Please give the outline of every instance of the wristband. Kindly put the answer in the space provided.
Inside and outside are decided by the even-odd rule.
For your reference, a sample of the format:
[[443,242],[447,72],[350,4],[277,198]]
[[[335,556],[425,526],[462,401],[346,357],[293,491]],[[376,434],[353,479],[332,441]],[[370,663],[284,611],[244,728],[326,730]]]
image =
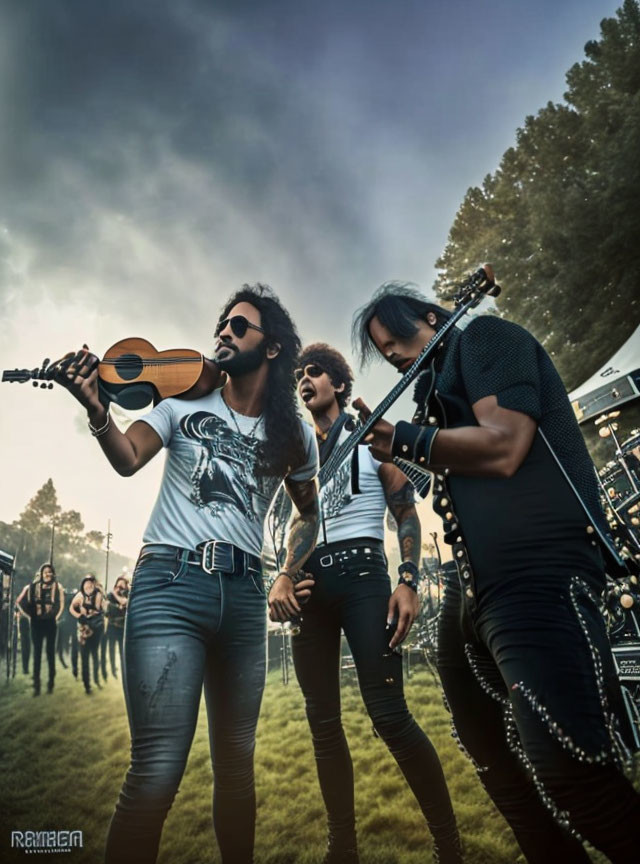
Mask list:
[[404,585],[417,593],[421,576],[417,565],[411,561],[405,561],[399,565],[398,570],[399,578],[398,585]]
[[420,464],[430,464],[432,445],[439,430],[438,426],[420,426],[404,421],[399,421],[395,426],[392,444],[392,455],[407,460]]

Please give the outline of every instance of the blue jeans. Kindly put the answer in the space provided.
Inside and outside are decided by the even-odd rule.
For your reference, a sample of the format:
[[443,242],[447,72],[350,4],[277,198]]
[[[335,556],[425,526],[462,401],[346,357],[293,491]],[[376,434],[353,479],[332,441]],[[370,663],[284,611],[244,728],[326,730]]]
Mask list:
[[240,569],[232,573],[206,573],[198,565],[185,563],[180,556],[145,554],[143,550],[134,574],[125,628],[123,681],[131,734],[131,762],[110,825],[106,849],[106,864],[144,863],[156,861],[163,823],[180,784],[195,731],[202,688],[204,684],[214,778],[213,821],[224,864],[246,864],[253,860],[255,818],[254,761],[255,734],[265,680],[266,600],[260,571]]

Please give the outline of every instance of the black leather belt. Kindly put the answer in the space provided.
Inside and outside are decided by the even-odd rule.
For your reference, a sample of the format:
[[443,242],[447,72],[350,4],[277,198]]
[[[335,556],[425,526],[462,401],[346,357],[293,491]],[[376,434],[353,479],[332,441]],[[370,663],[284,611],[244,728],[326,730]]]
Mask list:
[[325,568],[345,562],[362,558],[368,558],[377,553],[384,555],[384,543],[380,540],[364,538],[353,541],[339,541],[316,548],[313,555],[320,567]]
[[238,573],[250,569],[261,572],[261,561],[259,557],[247,552],[232,544],[225,541],[211,540],[198,544],[195,551],[167,544],[151,543],[144,545],[139,556],[140,561],[149,556],[160,557],[169,557],[200,566],[208,574],[218,571],[228,573]]

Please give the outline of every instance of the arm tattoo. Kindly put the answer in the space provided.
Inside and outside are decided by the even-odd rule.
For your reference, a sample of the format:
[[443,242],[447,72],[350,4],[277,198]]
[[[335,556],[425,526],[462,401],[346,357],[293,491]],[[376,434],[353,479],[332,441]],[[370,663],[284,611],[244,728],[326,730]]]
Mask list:
[[400,520],[398,520],[398,537],[402,561],[411,561],[418,566],[420,562],[421,538],[421,529],[420,522],[414,507],[412,506],[409,510],[405,511],[405,516]]
[[293,499],[298,509],[291,520],[287,545],[287,551],[285,563],[282,569],[294,578],[315,547],[320,522],[318,496],[314,486],[313,496],[305,496],[304,502]]
[[394,508],[402,508],[413,505],[415,501],[414,488],[413,484],[408,479],[405,484],[398,490],[391,492],[385,491],[385,497],[389,508],[395,518]]
[[411,561],[418,566],[420,561],[421,541],[421,528],[414,501],[414,488],[411,482],[407,481],[401,488],[393,492],[385,492],[385,496],[388,507],[398,526],[398,538],[402,561]]

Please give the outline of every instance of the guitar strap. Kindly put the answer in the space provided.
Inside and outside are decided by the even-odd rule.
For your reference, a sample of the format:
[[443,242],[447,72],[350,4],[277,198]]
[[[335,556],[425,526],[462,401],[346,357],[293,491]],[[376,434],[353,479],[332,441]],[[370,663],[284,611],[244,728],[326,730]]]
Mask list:
[[323,466],[331,454],[337,442],[338,437],[350,418],[350,415],[342,411],[331,427],[326,439],[319,443],[319,448],[320,466]]
[[[330,456],[338,441],[340,434],[344,428],[351,432],[355,427],[356,423],[354,418],[346,412],[341,412],[337,419],[333,424],[325,440],[319,443],[319,448],[320,466],[323,466]],[[351,457],[351,488],[352,494],[359,494],[359,476],[358,447],[355,447]],[[325,518],[322,512],[322,523],[324,542],[327,543]]]

